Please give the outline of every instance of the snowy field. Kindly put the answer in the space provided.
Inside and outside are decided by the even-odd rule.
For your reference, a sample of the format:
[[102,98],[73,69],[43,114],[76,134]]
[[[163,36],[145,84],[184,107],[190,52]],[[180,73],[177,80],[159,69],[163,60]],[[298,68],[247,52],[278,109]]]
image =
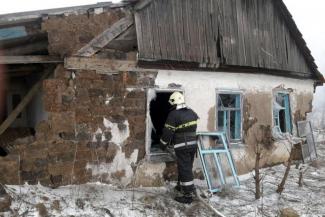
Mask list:
[[[55,189],[48,188],[38,185],[6,186],[6,189],[13,199],[11,207],[12,211],[4,214],[4,216],[34,216],[87,217],[91,216],[98,217],[135,217],[133,216],[145,217],[150,216],[154,217],[161,216],[213,216],[213,213],[198,201],[194,201],[192,205],[183,205],[173,201],[171,188],[176,183],[168,183],[166,187],[156,188],[132,188],[124,189],[100,183],[90,183],[83,185],[65,186]],[[244,217],[267,216],[274,217],[279,215],[281,209],[290,207],[297,211],[300,216],[311,217],[325,217],[325,143],[318,145],[318,150],[319,158],[317,162],[306,167],[303,177],[303,187],[298,187],[299,171],[294,164],[290,171],[288,179],[285,186],[284,192],[280,195],[276,193],[277,186],[281,181],[285,169],[285,165],[281,165],[261,170],[265,176],[262,183],[262,189],[263,195],[260,200],[255,200],[254,195],[255,184],[251,173],[241,177],[241,187],[238,189],[226,189],[222,192],[214,195],[208,200],[210,204],[226,216]],[[201,189],[205,188],[204,182],[196,180]]]

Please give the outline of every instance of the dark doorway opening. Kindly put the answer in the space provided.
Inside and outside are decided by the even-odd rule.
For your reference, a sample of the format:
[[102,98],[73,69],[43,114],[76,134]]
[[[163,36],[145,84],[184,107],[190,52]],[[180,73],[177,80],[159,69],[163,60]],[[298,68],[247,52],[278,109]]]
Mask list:
[[150,103],[150,115],[153,126],[151,132],[151,146],[150,151],[153,153],[162,152],[159,143],[162,133],[163,128],[169,113],[172,109],[173,108],[169,103],[168,101],[170,96],[173,92],[173,91],[169,92],[156,92],[156,96]]

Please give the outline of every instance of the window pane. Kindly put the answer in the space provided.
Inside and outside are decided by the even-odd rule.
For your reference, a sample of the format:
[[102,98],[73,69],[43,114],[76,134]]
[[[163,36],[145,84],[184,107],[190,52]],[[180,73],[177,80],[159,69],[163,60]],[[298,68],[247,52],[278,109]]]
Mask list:
[[284,104],[284,95],[282,94],[277,94],[276,97],[276,101],[278,104],[279,105],[282,107],[286,106]]
[[290,108],[289,95],[287,94],[285,94],[284,97],[285,114],[285,124],[286,132],[292,133],[291,132],[291,113]]
[[219,109],[230,108],[240,108],[240,94],[219,94],[218,101],[218,107]]
[[241,122],[241,115],[240,110],[236,110],[238,111],[231,111],[230,114],[230,139],[240,139],[241,135],[240,136]]
[[224,131],[225,129],[225,118],[226,114],[225,113],[227,112],[222,111],[218,111],[218,118],[217,116],[218,120],[218,130],[220,131]]

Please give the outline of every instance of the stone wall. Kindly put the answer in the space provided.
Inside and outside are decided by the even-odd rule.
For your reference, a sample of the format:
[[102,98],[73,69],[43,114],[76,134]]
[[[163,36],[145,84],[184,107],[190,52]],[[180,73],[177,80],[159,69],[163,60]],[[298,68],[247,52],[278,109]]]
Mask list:
[[50,17],[42,23],[42,30],[48,32],[49,48],[49,53],[52,55],[58,55],[62,57],[70,56],[84,46],[94,38],[108,28],[114,23],[120,19],[126,16],[126,10],[117,8],[115,9],[110,9],[106,12],[98,14],[87,14],[64,16],[60,17],[56,16]]
[[[113,74],[100,74],[95,71],[79,70],[70,71],[65,69],[63,65],[57,65],[52,77],[43,82],[43,99],[45,110],[48,114],[48,120],[41,122],[36,128],[36,136],[15,141],[12,145],[8,156],[0,158],[0,183],[11,184],[21,184],[25,182],[32,184],[40,183],[46,185],[54,186],[95,181],[100,181],[125,185],[129,184],[134,174],[137,164],[145,155],[145,127],[146,103],[145,88],[153,87],[156,73],[148,72],[117,72]],[[70,56],[86,44],[93,38],[121,18],[127,13],[122,9],[118,8],[106,11],[101,14],[62,16],[51,17],[43,22],[42,29],[48,33],[49,41],[49,51],[51,55]],[[120,51],[108,50],[99,57],[122,60],[135,60],[134,52],[125,53]]]
[[114,75],[97,74],[93,71],[67,71],[60,64],[55,71],[53,78],[45,80],[43,86],[45,94],[44,99],[45,109],[48,113],[49,118],[38,125],[35,138],[27,144],[22,141],[18,141],[11,153],[6,157],[1,159],[1,169],[6,175],[0,178],[0,182],[15,184],[27,182],[35,185],[38,181],[46,185],[61,185],[94,181],[128,184],[134,173],[132,165],[136,165],[145,156],[145,115],[146,105],[145,88],[154,86],[155,73],[122,72]]

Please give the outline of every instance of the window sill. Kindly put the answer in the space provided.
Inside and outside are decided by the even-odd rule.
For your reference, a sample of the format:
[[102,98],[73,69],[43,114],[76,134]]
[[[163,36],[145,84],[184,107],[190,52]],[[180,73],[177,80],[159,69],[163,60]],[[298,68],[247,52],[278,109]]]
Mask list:
[[234,142],[232,143],[231,141],[230,145],[230,149],[229,147],[230,151],[232,149],[242,149],[246,147],[246,145],[240,141],[238,142]]
[[150,153],[146,155],[147,162],[148,161],[153,163],[170,162],[174,162],[175,160],[173,156],[169,153]]

